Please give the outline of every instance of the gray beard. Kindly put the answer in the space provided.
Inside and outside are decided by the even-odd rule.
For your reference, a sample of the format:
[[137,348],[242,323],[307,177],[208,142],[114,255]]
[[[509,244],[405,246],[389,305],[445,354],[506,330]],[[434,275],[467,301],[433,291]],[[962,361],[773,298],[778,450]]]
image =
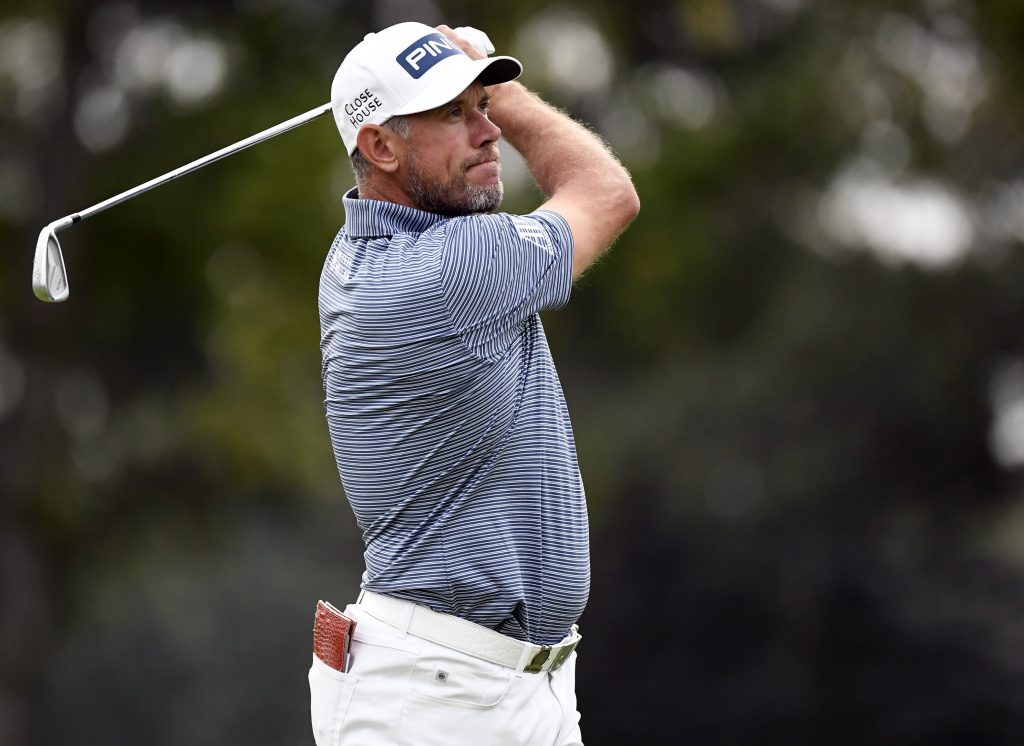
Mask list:
[[417,161],[411,159],[407,164],[409,175],[409,193],[416,205],[423,210],[447,216],[457,216],[490,212],[496,209],[501,203],[503,196],[503,185],[500,179],[500,162],[498,183],[492,186],[476,186],[469,184],[465,177],[443,180],[428,174],[421,170]]

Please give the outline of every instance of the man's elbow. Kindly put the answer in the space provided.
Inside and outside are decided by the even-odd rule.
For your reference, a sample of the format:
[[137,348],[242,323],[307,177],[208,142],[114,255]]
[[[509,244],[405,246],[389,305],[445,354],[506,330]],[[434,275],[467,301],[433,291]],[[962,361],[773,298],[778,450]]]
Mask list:
[[638,193],[632,183],[630,182],[626,204],[629,215],[629,223],[638,216],[640,211],[641,205]]
[[616,202],[621,212],[623,224],[623,228],[629,225],[638,215],[641,207],[639,196],[633,183],[628,174],[625,174],[619,185]]

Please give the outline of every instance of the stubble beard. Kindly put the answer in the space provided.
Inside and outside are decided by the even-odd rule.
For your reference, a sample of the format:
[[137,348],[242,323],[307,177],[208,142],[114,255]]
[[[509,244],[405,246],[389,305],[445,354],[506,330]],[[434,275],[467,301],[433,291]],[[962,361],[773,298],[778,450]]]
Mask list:
[[[491,185],[472,185],[465,176],[465,167],[461,176],[438,177],[421,168],[418,159],[412,158],[407,162],[409,194],[420,209],[447,216],[457,216],[492,212],[501,204],[503,197],[503,185],[501,179],[500,161],[495,161],[498,168],[498,178],[496,183]],[[497,158],[497,153],[493,153],[491,157]]]

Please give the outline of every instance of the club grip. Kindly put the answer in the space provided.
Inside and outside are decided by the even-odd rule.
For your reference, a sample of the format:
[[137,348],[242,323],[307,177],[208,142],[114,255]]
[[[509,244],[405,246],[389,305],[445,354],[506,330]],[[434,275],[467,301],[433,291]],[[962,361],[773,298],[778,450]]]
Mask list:
[[454,29],[456,33],[462,36],[480,53],[485,57],[495,53],[495,48],[491,41],[485,32],[472,27],[465,26]]

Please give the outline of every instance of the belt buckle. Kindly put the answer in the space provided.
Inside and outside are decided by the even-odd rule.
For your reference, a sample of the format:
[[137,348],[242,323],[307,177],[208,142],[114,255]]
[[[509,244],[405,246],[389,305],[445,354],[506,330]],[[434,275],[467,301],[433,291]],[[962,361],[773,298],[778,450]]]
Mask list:
[[547,645],[542,645],[540,649],[530,660],[523,670],[528,673],[538,673],[542,671],[544,664],[550,655],[551,650],[551,646]]
[[579,640],[577,639],[561,648],[556,654],[549,667],[549,671],[554,671],[561,667],[566,661],[577,647]]
[[[543,645],[524,668],[524,671],[528,673],[538,673],[545,670],[544,665],[548,660],[551,655],[552,646],[548,645]],[[551,660],[546,670],[553,671],[559,668],[569,657],[578,645],[579,639],[560,647]]]

